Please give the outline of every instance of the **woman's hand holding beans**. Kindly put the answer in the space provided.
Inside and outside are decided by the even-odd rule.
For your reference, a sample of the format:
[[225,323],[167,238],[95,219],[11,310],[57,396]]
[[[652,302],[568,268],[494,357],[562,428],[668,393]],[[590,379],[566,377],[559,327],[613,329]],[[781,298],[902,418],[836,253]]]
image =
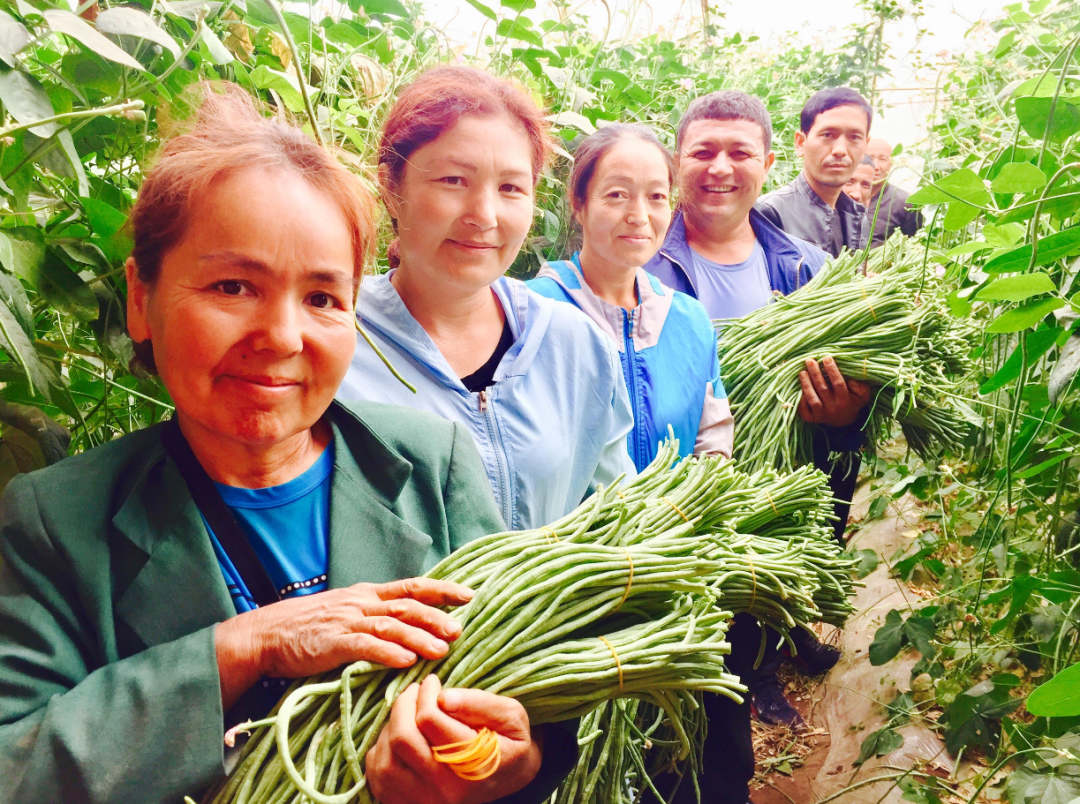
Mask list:
[[359,659],[394,667],[407,667],[420,657],[438,659],[448,652],[448,642],[460,635],[460,624],[449,614],[435,607],[463,604],[472,598],[472,591],[456,583],[424,578],[412,578],[381,584],[366,583],[288,599],[244,613],[220,623],[215,630],[215,645],[221,681],[223,705],[226,710],[262,676],[293,678],[314,675]]
[[[528,716],[523,706],[513,699],[474,689],[443,689],[437,677],[431,675],[420,684],[413,683],[401,693],[392,708],[390,718],[365,760],[365,774],[372,793],[382,804],[478,804],[491,801],[519,790],[533,779],[541,765],[541,748],[531,735]],[[480,781],[466,781],[455,775],[447,765],[435,762],[431,747],[472,739],[485,726],[496,733],[500,751],[500,762],[494,774]]]

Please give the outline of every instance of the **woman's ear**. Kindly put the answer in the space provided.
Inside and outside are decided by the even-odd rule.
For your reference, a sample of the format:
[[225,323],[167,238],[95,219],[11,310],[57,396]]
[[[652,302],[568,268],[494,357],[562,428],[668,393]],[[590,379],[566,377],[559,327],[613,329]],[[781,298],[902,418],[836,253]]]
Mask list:
[[147,309],[149,298],[149,289],[146,283],[139,277],[137,267],[133,257],[129,257],[125,263],[125,271],[127,286],[127,327],[130,337],[137,343],[150,340],[150,332]]

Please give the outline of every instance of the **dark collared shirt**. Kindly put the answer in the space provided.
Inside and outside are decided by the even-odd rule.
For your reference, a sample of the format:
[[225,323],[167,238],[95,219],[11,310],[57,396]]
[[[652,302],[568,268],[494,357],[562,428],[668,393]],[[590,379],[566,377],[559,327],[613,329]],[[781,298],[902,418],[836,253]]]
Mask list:
[[[906,202],[908,197],[907,193],[886,182],[878,193],[870,201],[867,207],[867,217],[874,222],[871,244],[873,248],[885,242],[895,229],[900,229],[904,235],[911,236],[923,225],[922,214],[916,209],[909,207]],[[880,209],[877,208],[880,196]]]
[[803,239],[821,248],[833,256],[837,256],[842,248],[857,250],[865,247],[869,233],[869,226],[865,208],[841,192],[834,209],[821,199],[808,183],[804,174],[800,174],[794,181],[763,196],[756,204],[756,209],[770,221],[787,233]]

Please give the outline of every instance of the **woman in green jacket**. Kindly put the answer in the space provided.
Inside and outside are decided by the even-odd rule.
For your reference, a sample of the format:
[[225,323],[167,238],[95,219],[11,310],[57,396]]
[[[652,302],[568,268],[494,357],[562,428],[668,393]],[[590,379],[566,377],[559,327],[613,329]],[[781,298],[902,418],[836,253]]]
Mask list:
[[[471,439],[460,427],[419,413],[372,404],[347,408],[332,402],[354,347],[353,302],[373,234],[372,199],[335,159],[291,126],[262,118],[238,89],[221,95],[208,92],[194,129],[170,142],[145,182],[133,213],[135,250],[127,265],[129,332],[155,366],[176,405],[174,419],[10,482],[0,509],[0,802],[173,801],[205,789],[225,772],[224,732],[233,722],[265,712],[281,691],[276,680],[309,676],[361,658],[399,668],[444,654],[461,629],[445,609],[468,601],[472,592],[455,584],[416,577],[458,545],[502,526]],[[370,790],[383,802],[483,802],[519,791],[537,776],[541,756],[522,706],[509,699],[476,690],[443,690],[431,679],[406,690],[365,765]],[[482,782],[465,782],[431,759],[430,745],[471,738],[471,724],[492,726],[499,734],[502,762],[496,774]]]

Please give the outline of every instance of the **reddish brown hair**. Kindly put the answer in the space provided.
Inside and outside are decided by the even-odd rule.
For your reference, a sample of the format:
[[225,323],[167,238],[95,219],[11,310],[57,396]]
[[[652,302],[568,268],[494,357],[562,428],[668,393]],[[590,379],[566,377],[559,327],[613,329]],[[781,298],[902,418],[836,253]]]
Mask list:
[[191,129],[167,141],[142,185],[130,219],[134,242],[133,255],[140,279],[151,285],[157,280],[163,256],[181,240],[189,225],[193,202],[216,180],[247,167],[291,169],[339,205],[349,227],[354,257],[354,289],[358,285],[375,240],[375,203],[370,192],[331,153],[287,121],[262,117],[248,94],[235,85],[200,85],[198,111]]
[[[400,184],[409,156],[422,146],[433,141],[467,115],[487,116],[505,113],[520,123],[528,137],[531,149],[533,182],[535,186],[551,151],[547,124],[542,110],[524,90],[514,83],[473,67],[448,65],[431,68],[403,89],[385,121],[378,151],[379,179],[384,191],[393,193]],[[390,244],[389,255],[391,266],[397,265],[397,240]]]

